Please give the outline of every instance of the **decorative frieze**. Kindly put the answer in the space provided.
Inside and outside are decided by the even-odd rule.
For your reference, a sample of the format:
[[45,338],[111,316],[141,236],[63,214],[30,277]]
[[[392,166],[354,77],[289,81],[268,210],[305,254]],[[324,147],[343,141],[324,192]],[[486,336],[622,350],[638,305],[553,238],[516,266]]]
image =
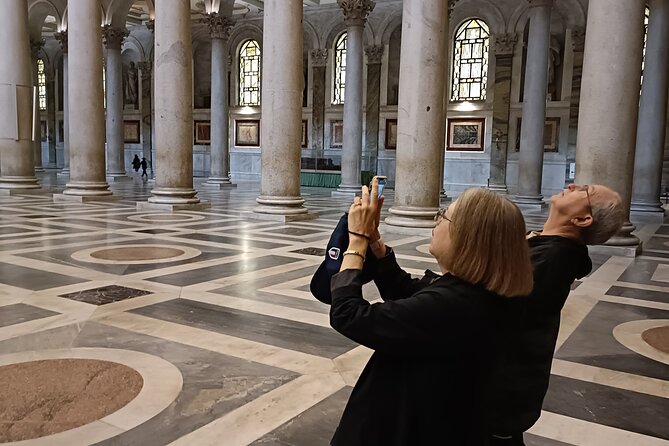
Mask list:
[[384,51],[384,46],[380,45],[376,46],[368,46],[364,49],[367,56],[367,60],[368,64],[381,64]]
[[518,36],[514,32],[509,34],[502,34],[493,36],[494,40],[494,52],[496,56],[512,56],[516,45],[518,40]]
[[337,0],[338,5],[343,10],[346,26],[357,25],[359,26],[364,25],[370,12],[374,9],[376,3],[372,0]]
[[109,49],[120,49],[124,39],[129,35],[129,31],[125,28],[113,28],[109,25],[104,25],[102,33],[104,45]]
[[210,35],[212,39],[221,39],[226,40],[229,38],[231,30],[235,23],[234,21],[227,17],[214,12],[213,12],[201,20],[201,22],[207,24],[210,31]]
[[313,67],[322,67],[326,66],[327,62],[328,53],[328,49],[324,48],[319,48],[321,49],[316,49],[311,51],[311,59]]

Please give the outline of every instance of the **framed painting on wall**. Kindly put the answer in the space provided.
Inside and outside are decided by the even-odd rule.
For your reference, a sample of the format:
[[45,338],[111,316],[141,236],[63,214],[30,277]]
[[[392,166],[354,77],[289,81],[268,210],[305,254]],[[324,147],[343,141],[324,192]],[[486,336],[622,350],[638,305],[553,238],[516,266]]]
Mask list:
[[[543,143],[544,152],[558,152],[559,144],[558,140],[560,119],[556,117],[546,118],[544,126]],[[517,153],[520,149],[522,118],[518,118],[517,132],[516,137],[516,145],[515,149]]]
[[247,146],[256,147],[260,146],[260,120],[235,120],[235,146]]
[[308,120],[302,120],[302,128],[301,147],[303,148],[307,148],[308,146],[308,132],[307,134],[308,128]]
[[397,119],[387,119],[386,122],[385,145],[386,150],[395,150],[397,146]]
[[331,147],[342,147],[343,143],[343,120],[332,120],[331,123]]
[[129,120],[123,122],[123,127],[124,143],[140,143],[140,121],[136,120]]
[[40,132],[41,141],[46,143],[48,134],[47,133],[47,121],[40,121]]
[[207,145],[211,143],[211,126],[210,121],[195,121],[194,130],[194,140],[196,145]]
[[447,150],[452,151],[483,151],[483,142],[485,118],[458,118],[458,119],[448,119],[448,127]]

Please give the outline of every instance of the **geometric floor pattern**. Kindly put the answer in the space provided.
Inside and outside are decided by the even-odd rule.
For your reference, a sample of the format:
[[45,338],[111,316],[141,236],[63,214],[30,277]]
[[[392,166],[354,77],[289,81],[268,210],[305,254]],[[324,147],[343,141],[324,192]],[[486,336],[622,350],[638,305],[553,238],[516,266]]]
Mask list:
[[[241,183],[234,190],[208,191],[196,180],[199,198],[211,202],[209,210],[166,213],[136,210],[136,202],[147,200],[152,184],[136,179],[111,184],[117,200],[80,204],[54,203],[51,194],[63,190],[64,181],[49,172],[40,178],[45,193],[0,197],[0,367],[23,362],[74,358],[116,362],[134,369],[143,377],[143,389],[129,405],[95,422],[49,436],[25,441],[21,445],[229,445],[315,446],[328,445],[349,394],[371,352],[330,329],[327,307],[314,299],[308,291],[309,279],[321,261],[330,233],[350,201],[330,197],[330,189],[302,188],[308,209],[319,214],[316,220],[283,224],[249,218],[260,188],[257,183]],[[669,224],[638,224],[636,234],[644,241],[644,255],[634,258],[592,255],[596,268],[572,292],[565,306],[550,386],[540,421],[525,435],[528,446],[581,445],[669,446],[669,354],[645,342],[643,332],[669,326]],[[438,267],[427,252],[428,236],[383,234],[405,270],[417,275]],[[0,444],[16,440],[30,417],[10,424],[11,395],[0,396]],[[541,228],[545,215],[527,214],[528,229]],[[365,296],[372,300],[379,296],[373,284],[365,285]],[[386,209],[392,205],[392,191],[387,191]]]

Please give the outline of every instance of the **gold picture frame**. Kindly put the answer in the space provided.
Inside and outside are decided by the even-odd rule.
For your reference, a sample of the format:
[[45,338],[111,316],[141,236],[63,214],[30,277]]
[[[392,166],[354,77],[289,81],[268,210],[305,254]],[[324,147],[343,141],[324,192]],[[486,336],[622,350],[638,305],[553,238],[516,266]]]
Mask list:
[[235,146],[260,147],[260,120],[235,120]]

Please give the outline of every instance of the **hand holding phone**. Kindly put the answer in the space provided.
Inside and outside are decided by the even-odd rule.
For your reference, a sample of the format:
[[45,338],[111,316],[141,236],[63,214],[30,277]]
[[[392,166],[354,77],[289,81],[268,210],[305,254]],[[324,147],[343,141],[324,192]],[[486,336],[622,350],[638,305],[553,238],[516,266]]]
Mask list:
[[378,183],[378,197],[380,198],[383,193],[383,192],[386,182],[387,177],[385,176],[376,176],[375,178],[377,179]]

